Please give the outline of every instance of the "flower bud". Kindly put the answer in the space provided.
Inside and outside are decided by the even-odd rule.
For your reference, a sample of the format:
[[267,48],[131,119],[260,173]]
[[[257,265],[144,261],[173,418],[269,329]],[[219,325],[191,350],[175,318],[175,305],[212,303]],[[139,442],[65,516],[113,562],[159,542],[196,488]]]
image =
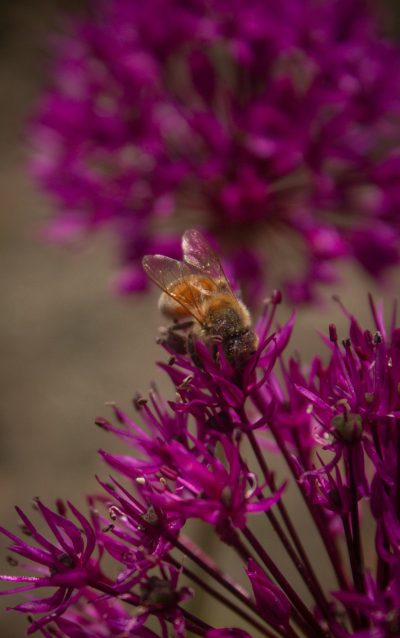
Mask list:
[[361,438],[362,430],[362,420],[361,415],[349,412],[351,413],[343,413],[335,415],[332,419],[331,424],[334,429],[337,438],[347,443],[355,442]]

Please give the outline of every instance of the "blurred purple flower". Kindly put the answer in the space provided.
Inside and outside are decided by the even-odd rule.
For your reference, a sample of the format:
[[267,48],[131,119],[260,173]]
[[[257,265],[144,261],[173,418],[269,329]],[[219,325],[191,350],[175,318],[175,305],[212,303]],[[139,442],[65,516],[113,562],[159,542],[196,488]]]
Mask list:
[[[369,273],[378,278],[399,259],[400,156],[398,152],[400,103],[399,50],[383,38],[368,0],[284,0],[278,4],[255,0],[251,2],[151,0],[144,5],[133,0],[96,1],[91,12],[57,43],[51,86],[44,94],[31,127],[31,139],[35,150],[31,169],[40,184],[55,199],[57,214],[45,231],[50,239],[63,240],[106,226],[118,236],[121,268],[114,287],[127,294],[147,287],[140,265],[142,255],[156,253],[179,256],[179,232],[193,223],[213,232],[249,299],[255,301],[263,288],[263,273],[267,267],[270,283],[283,282],[294,301],[311,301],[317,284],[331,282],[336,276],[334,261],[351,256]],[[281,253],[288,242],[290,254]]]

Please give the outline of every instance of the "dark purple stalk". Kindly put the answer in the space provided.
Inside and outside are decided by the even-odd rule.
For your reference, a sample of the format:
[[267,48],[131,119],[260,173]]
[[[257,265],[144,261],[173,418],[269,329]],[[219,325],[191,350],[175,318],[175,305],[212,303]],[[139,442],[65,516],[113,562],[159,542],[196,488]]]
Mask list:
[[[360,530],[356,481],[354,471],[352,448],[350,448],[347,457],[347,464],[351,502],[351,509],[350,513],[352,533],[351,532],[352,552],[349,551],[349,555],[353,557],[352,567],[354,587],[360,593],[365,593],[364,571],[363,556]],[[368,620],[364,615],[360,615],[361,628],[367,628],[369,624]]]
[[351,510],[350,514],[351,518],[352,536],[352,541],[354,553],[355,569],[353,576],[355,588],[360,593],[365,593],[363,555],[361,541],[358,506],[357,487],[354,473],[353,456],[352,451],[350,448],[347,458],[347,466],[349,478],[349,482],[351,501]]
[[[271,573],[288,597],[292,604],[292,614],[295,621],[300,627],[304,629],[304,623],[301,617],[296,610],[296,603],[303,604],[302,602],[278,568],[268,555],[269,563],[269,569]],[[242,542],[235,529],[230,529],[226,537],[226,540],[222,539],[226,544],[234,549],[240,558],[246,565],[250,560],[255,558]],[[286,633],[278,626],[270,624],[281,637],[286,638]],[[255,542],[256,543],[261,547],[257,539],[253,536],[255,543],[252,545],[256,552]],[[244,535],[246,530],[250,536],[251,532],[246,528],[242,532]]]
[[293,439],[294,443],[298,456],[299,459],[301,463],[304,468],[311,469],[306,453],[301,444],[301,441],[299,435],[297,431],[293,431],[292,434]]
[[[377,558],[376,577],[379,590],[383,591],[387,584],[389,576],[389,567],[387,563],[378,552]],[[383,460],[382,452],[377,428],[377,424],[375,421],[371,426],[372,435],[376,451],[381,459]],[[383,528],[382,532],[384,545],[388,550],[388,545],[387,536],[385,531]],[[397,443],[398,445],[399,438],[397,438]],[[399,470],[399,466],[398,464],[398,472]]]
[[397,449],[397,460],[396,489],[396,514],[399,521],[400,521],[400,421],[398,418],[396,421],[396,427]]
[[186,621],[187,626],[189,630],[201,636],[203,635],[213,627],[209,625],[190,612],[180,607],[178,608],[184,617]]
[[[388,563],[379,555],[378,556],[376,574],[377,584],[379,591],[384,591],[387,586],[389,581],[390,571]],[[388,553],[390,552],[390,548],[386,533],[384,529],[382,531],[383,540],[383,544],[385,548]]]
[[309,610],[295,591],[261,544],[248,527],[241,530],[244,536],[257,554],[273,577],[280,586],[294,607],[304,619],[312,635],[323,638],[325,635],[321,628]]
[[241,588],[236,584],[231,582],[226,575],[204,560],[200,557],[199,553],[195,553],[194,551],[178,540],[168,534],[165,538],[170,542],[179,550],[219,583],[222,586],[246,606],[259,616],[261,616],[256,606],[250,596],[244,594]]
[[379,436],[377,429],[377,423],[374,421],[371,425],[372,436],[376,450],[380,458],[382,459],[382,454]]
[[[291,538],[299,554],[297,555],[280,524],[271,510],[265,513],[282,544],[300,575],[319,606],[325,617],[329,620],[331,615],[329,605],[326,599],[321,586],[317,578],[303,546],[291,521],[283,501],[278,501],[277,506]],[[263,473],[266,482],[274,494],[276,489],[267,465],[261,451],[254,433],[250,430],[248,437],[254,453]]]
[[[254,558],[249,550],[245,546],[241,541],[236,531],[237,530],[229,530],[229,540],[223,541],[224,542],[235,550],[241,560],[243,560],[245,564],[248,564],[249,560]],[[269,621],[268,621],[271,626],[282,638],[286,638],[287,632],[286,627],[285,630]],[[305,625],[301,621],[301,617],[297,616],[294,608],[292,611],[294,617],[297,621],[301,628]],[[291,634],[292,638],[299,638],[295,633],[293,629]],[[273,564],[273,569],[278,573],[278,568]],[[290,590],[290,585],[286,582]],[[286,595],[290,598],[289,594]]]
[[[268,423],[270,430],[275,439],[282,454],[295,480],[299,490],[308,509],[317,528],[331,562],[335,574],[341,589],[348,590],[348,583],[344,572],[341,558],[337,547],[332,536],[327,529],[318,512],[310,501],[303,485],[299,480],[298,473],[290,454],[285,445],[279,433],[272,423]],[[256,392],[253,396],[254,403],[262,414],[266,409],[263,396]]]
[[[355,558],[353,541],[350,527],[349,518],[348,514],[341,516],[344,531],[348,553],[353,580],[354,582],[356,578],[356,558]],[[359,616],[353,612],[349,610],[349,615],[352,625],[354,629],[359,629],[361,626]]]
[[250,624],[261,633],[270,638],[275,638],[275,635],[270,632],[260,623],[252,617],[221,593],[184,565],[182,566],[171,556],[168,561],[178,569],[182,569],[183,573],[191,580],[202,588],[202,589],[239,616],[247,623]]

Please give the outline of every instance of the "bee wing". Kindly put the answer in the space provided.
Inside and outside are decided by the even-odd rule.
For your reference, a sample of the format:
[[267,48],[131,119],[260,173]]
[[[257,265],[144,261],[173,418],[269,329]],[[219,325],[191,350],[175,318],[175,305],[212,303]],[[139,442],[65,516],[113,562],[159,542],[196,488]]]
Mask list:
[[218,256],[203,235],[197,229],[190,229],[184,232],[182,240],[182,246],[185,263],[196,268],[200,272],[215,280],[222,281],[226,289],[234,296]]
[[[187,310],[201,325],[203,322],[203,313],[201,309],[201,296],[210,295],[212,290],[216,289],[215,283],[211,280],[204,277],[197,269],[189,264],[161,255],[146,255],[142,261],[143,267],[146,273],[159,288]],[[199,281],[199,274],[203,281]]]

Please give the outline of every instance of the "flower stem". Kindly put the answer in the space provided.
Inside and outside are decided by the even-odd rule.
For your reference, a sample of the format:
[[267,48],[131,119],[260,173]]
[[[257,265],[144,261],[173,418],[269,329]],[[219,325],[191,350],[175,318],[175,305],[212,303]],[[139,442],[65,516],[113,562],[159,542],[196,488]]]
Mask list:
[[[231,538],[231,542],[230,544],[235,550],[241,559],[244,559],[247,564],[249,560],[254,558],[249,550],[245,546],[241,541],[237,534],[235,538]],[[295,608],[293,606],[291,611],[294,621],[304,630],[305,624]],[[271,621],[267,621],[275,630],[282,638],[287,638],[287,629],[284,630],[279,626]],[[293,629],[292,638],[298,638]],[[275,565],[276,574],[278,569]],[[287,582],[287,584],[290,590],[290,586]],[[281,577],[285,580],[283,576]],[[284,587],[280,586],[284,589]],[[290,597],[288,593],[288,597]]]
[[[360,593],[365,593],[364,570],[363,557],[359,519],[357,491],[357,487],[354,470],[353,454],[353,450],[349,448],[346,463],[348,475],[351,501],[351,508],[350,512],[351,522],[351,535],[348,542],[349,551],[352,567],[354,587]],[[370,626],[368,620],[362,613],[360,619],[361,627],[365,629]],[[349,547],[349,540],[352,548]]]
[[359,593],[364,593],[365,589],[364,576],[363,557],[361,541],[358,506],[357,489],[354,471],[353,454],[350,448],[347,457],[347,464],[351,501],[351,509],[350,514],[351,518],[352,538],[352,542],[354,558],[354,570],[353,574],[354,586]]
[[235,602],[230,600],[223,594],[210,585],[198,575],[184,565],[182,567],[171,555],[168,560],[178,569],[182,569],[182,572],[191,580],[198,585],[215,599],[242,618],[246,623],[250,624],[261,633],[269,638],[275,638],[274,634],[268,630],[254,618],[250,616],[247,612],[236,605]]
[[[383,558],[379,552],[377,557],[376,578],[377,584],[379,591],[384,591],[388,583],[390,572],[388,563]],[[400,436],[397,430],[396,434],[397,438],[397,457],[398,461],[397,470],[397,475],[396,492],[397,490],[396,507],[397,515],[400,521],[398,510],[400,507],[400,448],[399,444],[400,440]],[[372,435],[376,451],[383,462],[383,457],[378,430],[378,426],[377,422],[372,422],[371,427]],[[387,535],[383,525],[382,526],[382,530],[383,543],[386,549],[388,549],[388,544]],[[398,420],[396,420],[396,428],[398,428]]]
[[[385,590],[389,582],[390,576],[390,571],[388,563],[379,555],[378,556],[376,574],[377,585],[380,592]],[[382,525],[382,541],[385,548],[389,554],[390,550],[386,532]]]
[[178,606],[179,611],[181,612],[185,619],[187,623],[189,630],[198,635],[202,636],[208,631],[213,628],[205,622],[193,614],[186,610]]
[[397,451],[397,461],[396,490],[396,514],[399,521],[400,521],[400,419],[396,419],[395,427],[396,427]]
[[[354,582],[356,579],[356,562],[353,543],[349,521],[348,514],[341,516],[346,542],[350,563],[351,570]],[[349,615],[352,625],[354,629],[359,629],[361,625],[360,624],[360,620],[358,614],[352,610],[349,610]]]
[[223,587],[260,617],[260,613],[255,604],[248,594],[245,593],[239,585],[231,581],[230,578],[215,566],[208,557],[205,561],[202,556],[203,552],[197,548],[191,548],[172,536],[168,535],[166,539],[170,542],[179,550],[219,583]]
[[[329,620],[331,616],[329,605],[326,599],[321,586],[317,578],[303,546],[293,525],[283,502],[281,500],[276,504],[291,538],[299,555],[296,554],[286,534],[274,514],[271,510],[267,511],[266,515],[282,544],[300,575],[319,606],[325,617]],[[273,493],[277,490],[254,433],[249,431],[248,436],[251,446],[263,473],[266,482]]]
[[309,610],[295,591],[261,544],[248,527],[246,527],[241,531],[245,537],[273,577],[285,593],[293,606],[303,618],[311,631],[312,635],[317,636],[321,638],[325,636],[321,628]]
[[[325,548],[330,559],[331,564],[341,589],[348,590],[348,583],[343,568],[342,560],[337,547],[331,535],[328,531],[318,512],[309,499],[304,487],[300,481],[298,473],[292,458],[279,432],[270,421],[268,425],[293,476],[299,489],[305,503],[317,528]],[[263,414],[267,408],[265,404],[264,397],[258,392],[253,395],[253,399],[256,406]]]

